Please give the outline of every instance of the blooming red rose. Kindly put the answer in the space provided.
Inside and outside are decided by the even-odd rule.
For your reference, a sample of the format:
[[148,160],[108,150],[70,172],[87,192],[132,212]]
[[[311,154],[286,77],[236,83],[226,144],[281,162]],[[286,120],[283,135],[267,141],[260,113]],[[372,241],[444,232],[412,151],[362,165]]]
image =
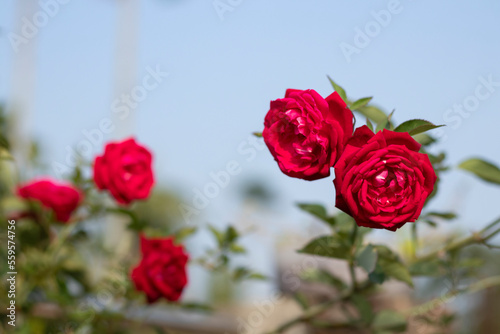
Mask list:
[[163,297],[170,301],[177,301],[180,297],[184,288],[187,284],[188,280],[186,270],[186,265],[188,260],[188,256],[184,251],[183,246],[178,246],[174,245],[172,238],[158,238],[148,239],[143,236],[140,237],[142,258],[140,263],[132,270],[131,277],[137,290],[142,291],[146,294],[148,302],[152,303]]
[[101,190],[109,190],[112,195],[119,203],[127,205],[137,199],[144,199],[148,197],[154,182],[154,178],[152,170],[152,155],[149,150],[142,146],[137,144],[133,137],[122,142],[116,142],[106,144],[104,155],[96,157],[94,165],[94,180],[97,187]]
[[427,155],[418,152],[421,146],[407,133],[384,130],[374,134],[366,125],[355,131],[354,135],[348,142],[342,155],[335,166],[336,207],[353,216],[359,226],[375,228],[382,228],[394,231],[402,226],[407,222],[415,222],[420,214],[426,199],[432,193],[437,176]]
[[48,179],[40,179],[42,180],[33,181],[17,188],[17,194],[21,197],[27,199],[38,201],[43,205],[43,207],[51,209],[54,213],[58,222],[68,222],[73,211],[77,208],[83,197],[80,191],[71,185],[57,183]]
[[330,169],[340,156],[347,141],[352,136],[353,128],[353,115],[346,104],[336,92],[324,99],[315,90],[299,90],[287,89],[284,99],[279,99],[271,102],[270,109],[265,118],[263,135],[265,142],[283,173],[289,176],[309,180],[314,180],[330,176]]

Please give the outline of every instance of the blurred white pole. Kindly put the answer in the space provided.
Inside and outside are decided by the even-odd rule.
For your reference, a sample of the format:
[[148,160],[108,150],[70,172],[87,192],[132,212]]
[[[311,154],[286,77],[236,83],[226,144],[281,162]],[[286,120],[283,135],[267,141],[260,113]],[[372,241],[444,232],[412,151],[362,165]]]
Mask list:
[[[36,48],[38,31],[31,30],[26,28],[27,22],[31,22],[36,12],[40,10],[38,1],[26,0],[16,0],[15,19],[15,26],[13,31],[6,37],[12,38],[13,34],[20,37],[26,43],[11,44],[12,48],[10,50],[13,55],[11,81],[11,91],[7,106],[7,113],[12,119],[12,152],[23,174],[29,174],[29,164],[30,146],[32,131],[32,115],[35,95],[36,73]],[[30,34],[26,34],[27,30]]]
[[[117,21],[115,67],[115,84],[114,99],[120,99],[123,94],[130,95],[132,88],[136,85],[137,79],[137,67],[139,28],[140,6],[140,0],[117,0]],[[106,237],[106,246],[113,249],[117,256],[126,256],[126,252],[130,249],[130,245],[133,239],[133,234],[126,229],[126,220],[118,217],[112,217],[107,220]],[[134,127],[135,113],[138,109],[131,109],[126,117],[122,119],[115,113],[112,114],[113,123],[116,124],[116,129],[113,135],[114,139],[121,140],[134,134]]]
[[[139,34],[140,0],[117,0],[117,20],[115,68],[115,85],[114,98],[121,99],[122,94],[130,95],[132,89],[137,83],[138,44]],[[115,139],[123,139],[123,137],[132,135],[134,132],[134,114],[137,110],[131,109],[127,117],[121,119],[117,114],[113,114],[114,122],[118,127],[114,134]]]

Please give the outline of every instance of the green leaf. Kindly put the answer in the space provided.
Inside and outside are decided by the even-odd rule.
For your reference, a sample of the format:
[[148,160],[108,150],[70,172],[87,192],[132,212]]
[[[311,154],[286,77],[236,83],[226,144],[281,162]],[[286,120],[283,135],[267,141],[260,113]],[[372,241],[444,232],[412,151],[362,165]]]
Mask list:
[[198,303],[192,302],[186,302],[188,303],[183,303],[180,305],[182,308],[200,311],[209,311],[209,312],[213,311],[213,310],[212,306],[205,304]]
[[252,134],[257,137],[260,138],[264,137],[263,136],[262,132],[253,132]]
[[378,254],[378,259],[377,264],[385,275],[393,278],[408,284],[409,286],[413,287],[413,284],[411,276],[407,267],[394,252],[387,247],[386,246],[376,245],[375,248]]
[[250,270],[245,267],[239,267],[235,269],[233,273],[233,280],[237,281],[240,280],[244,279],[246,277],[250,274]]
[[374,133],[376,133],[383,130],[387,128],[390,123],[391,125],[390,121],[394,112],[393,110],[387,117],[386,119],[378,123],[378,124]]
[[258,273],[254,273],[256,272],[249,274],[247,278],[249,279],[258,280],[267,280],[268,278],[268,277],[262,274]]
[[405,317],[401,314],[394,311],[388,310],[383,310],[377,314],[371,326],[376,330],[385,330],[397,332],[404,332],[407,327],[407,322]]
[[369,118],[366,118],[366,124],[371,131],[374,132],[374,128],[372,123]]
[[348,287],[345,282],[328,271],[323,269],[313,270],[304,272],[301,276],[303,280],[311,282],[316,282],[324,284],[330,285],[340,290],[344,290]]
[[350,256],[350,246],[347,240],[344,239],[337,234],[332,236],[323,236],[313,240],[302,249],[298,251],[301,253],[329,257],[333,258],[346,259]]
[[231,244],[229,248],[229,249],[231,252],[241,254],[246,253],[246,249],[240,245],[236,244]]
[[431,216],[440,218],[448,220],[454,219],[458,216],[454,213],[450,212],[430,212],[425,215],[426,217]]
[[228,244],[230,244],[234,242],[239,236],[238,232],[236,230],[233,226],[228,226],[225,233],[224,241]]
[[331,84],[334,89],[347,104],[347,96],[345,91],[342,87],[337,84],[328,76],[328,78]]
[[442,275],[441,268],[439,261],[439,260],[436,259],[428,261],[416,262],[410,265],[409,270],[412,276],[419,276],[436,277]]
[[359,99],[351,104],[350,107],[351,110],[356,110],[367,105],[372,99],[374,97],[367,97]]
[[387,119],[387,114],[377,107],[372,105],[368,105],[363,107],[358,108],[357,112],[368,118],[378,124],[386,119]]
[[215,237],[220,247],[222,247],[222,246],[224,242],[224,234],[211,225],[208,225],[209,230],[210,230]]
[[367,299],[363,296],[359,294],[354,294],[351,298],[351,300],[358,311],[361,319],[364,324],[366,324],[370,323],[373,319],[374,315],[373,313],[372,306]]
[[7,138],[0,134],[0,147],[2,147],[6,149],[7,150],[9,150],[10,146],[9,141],[8,142]]
[[421,134],[414,135],[413,138],[422,145],[425,146],[427,146],[436,142],[436,139],[429,135],[425,133],[419,133]]
[[379,266],[376,266],[376,269],[372,272],[370,273],[368,277],[371,282],[377,284],[381,284],[385,282],[386,278],[386,276],[382,270]]
[[375,269],[377,261],[378,256],[376,251],[373,247],[372,245],[367,245],[362,249],[356,257],[356,264],[361,267],[368,273],[370,273]]
[[302,210],[307,212],[325,222],[332,226],[335,224],[335,219],[332,217],[328,216],[327,212],[324,206],[323,206],[319,204],[298,203],[297,206]]
[[474,158],[465,161],[461,163],[458,167],[464,170],[471,172],[480,178],[486,181],[491,183],[500,184],[500,169],[493,164],[484,160],[478,158]]
[[175,237],[176,241],[180,242],[184,240],[188,237],[193,234],[197,231],[197,228],[195,227],[186,227],[180,229],[175,233]]
[[409,120],[404,122],[397,127],[394,131],[399,132],[407,132],[412,136],[418,134],[437,128],[444,126],[445,125],[435,125],[432,123],[428,121],[420,119],[412,119],[414,120]]
[[297,292],[292,295],[294,299],[300,306],[303,310],[306,310],[309,306],[309,304],[306,297],[303,293],[299,292]]

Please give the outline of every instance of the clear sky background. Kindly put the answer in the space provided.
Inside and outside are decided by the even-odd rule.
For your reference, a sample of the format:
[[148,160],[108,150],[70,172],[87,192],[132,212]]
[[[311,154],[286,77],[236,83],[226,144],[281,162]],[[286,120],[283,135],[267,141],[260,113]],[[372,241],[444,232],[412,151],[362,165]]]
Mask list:
[[[444,141],[434,147],[434,151],[446,150],[449,154],[448,163],[455,165],[469,156],[480,156],[500,165],[500,87],[493,87],[494,91],[465,118],[447,110],[473,96],[482,76],[500,83],[500,1],[420,1],[400,0],[397,13],[370,39],[369,43],[347,61],[340,47],[344,42],[354,46],[357,29],[363,30],[375,21],[372,11],[388,10],[390,1],[352,1],[244,0],[220,18],[211,0],[142,0],[139,14],[140,26],[138,43],[137,84],[146,75],[148,67],[155,68],[158,64],[170,76],[141,103],[135,115],[134,132],[137,138],[155,152],[155,170],[160,183],[181,193],[189,205],[193,195],[193,188],[202,189],[210,180],[210,172],[224,169],[228,161],[235,160],[241,163],[242,169],[200,215],[199,220],[226,223],[234,220],[240,208],[234,198],[247,179],[262,179],[279,197],[279,212],[294,224],[306,218],[294,208],[294,202],[321,202],[334,209],[333,177],[313,182],[289,178],[281,173],[267,150],[261,150],[250,163],[236,149],[254,131],[261,131],[270,100],[283,97],[286,88],[315,89],[325,97],[333,91],[325,76],[330,75],[345,88],[351,98],[374,96],[373,102],[387,110],[397,109],[393,118],[399,123],[410,118],[423,118],[438,124],[449,124],[444,131]],[[71,0],[38,32],[37,41],[35,100],[30,134],[42,142],[47,162],[64,162],[67,145],[74,145],[83,139],[82,131],[96,128],[102,118],[111,114],[111,103],[115,98],[114,79],[115,75],[117,11],[116,0]],[[499,215],[500,187],[490,186],[461,171],[451,170],[443,179],[441,192],[431,206],[441,210],[457,209],[461,217],[455,224],[470,230],[482,226]],[[5,0],[0,6],[0,100],[7,102],[11,91],[13,52],[7,36],[14,31],[15,0]],[[388,237],[392,232],[380,231]],[[107,137],[116,138],[116,132]]]

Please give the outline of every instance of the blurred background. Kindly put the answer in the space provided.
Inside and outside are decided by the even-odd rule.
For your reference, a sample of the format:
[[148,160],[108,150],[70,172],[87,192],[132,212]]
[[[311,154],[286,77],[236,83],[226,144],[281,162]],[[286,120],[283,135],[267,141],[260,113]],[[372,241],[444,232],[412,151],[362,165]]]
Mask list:
[[[387,111],[395,110],[393,118],[397,123],[415,117],[447,126],[431,133],[440,140],[430,151],[447,151],[448,164],[453,166],[468,157],[478,156],[500,165],[499,133],[500,113],[500,3],[496,1],[378,1],[363,2],[275,0],[85,0],[5,0],[0,6],[0,102],[12,124],[9,130],[19,139],[13,147],[25,179],[42,173],[57,178],[67,178],[79,155],[89,161],[102,150],[106,141],[134,136],[154,152],[154,168],[157,179],[158,207],[167,208],[166,213],[178,226],[202,226],[210,223],[221,228],[230,222],[247,234],[243,241],[250,253],[240,260],[265,275],[277,278],[279,269],[297,260],[293,252],[314,236],[323,232],[321,225],[295,207],[297,202],[318,202],[334,211],[333,176],[313,183],[284,176],[261,141],[251,134],[261,130],[270,101],[282,97],[287,88],[314,89],[325,97],[332,92],[327,75],[343,86],[352,99],[373,95],[373,102]],[[454,169],[443,176],[440,192],[429,207],[458,212],[458,220],[438,226],[444,231],[470,231],[481,227],[498,216],[499,189]],[[244,306],[266,298],[281,285],[278,279],[266,282],[246,283],[238,287],[231,298]],[[191,282],[184,299],[205,302],[213,299],[214,284],[201,269],[190,268]],[[397,233],[376,230],[371,237],[401,248],[410,233],[404,228]],[[203,232],[187,243],[192,254],[203,254],[209,241]],[[451,303],[472,316],[471,300]],[[119,226],[110,221],[102,231],[108,234]],[[109,242],[117,246],[123,240],[115,235]],[[361,116],[357,124],[365,124]]]

